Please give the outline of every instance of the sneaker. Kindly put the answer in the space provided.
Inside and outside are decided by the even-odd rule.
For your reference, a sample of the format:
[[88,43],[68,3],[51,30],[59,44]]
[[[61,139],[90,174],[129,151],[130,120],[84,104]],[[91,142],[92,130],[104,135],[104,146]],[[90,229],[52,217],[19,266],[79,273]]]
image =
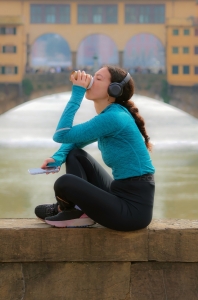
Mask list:
[[83,212],[82,211],[75,208],[72,209],[63,211],[54,216],[48,217],[45,218],[45,222],[50,225],[57,227],[86,227],[95,224],[95,222],[91,219]]
[[54,204],[48,204],[38,205],[35,209],[35,213],[38,218],[44,221],[46,217],[50,217],[58,214],[59,213],[58,208],[58,203]]

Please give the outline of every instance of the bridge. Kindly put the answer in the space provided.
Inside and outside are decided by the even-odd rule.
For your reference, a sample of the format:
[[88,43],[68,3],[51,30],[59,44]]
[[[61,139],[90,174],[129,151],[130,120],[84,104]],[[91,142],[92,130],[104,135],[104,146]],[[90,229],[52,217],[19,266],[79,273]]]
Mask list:
[[[50,94],[54,94],[71,90],[71,83],[69,79],[70,72],[67,71],[59,73],[27,73],[24,78],[21,84],[0,84],[0,114],[1,114],[16,106],[31,100],[37,98]],[[192,87],[176,86],[167,85],[166,74],[137,74],[132,74],[135,84],[135,93],[169,103],[198,118],[198,87],[196,86]]]

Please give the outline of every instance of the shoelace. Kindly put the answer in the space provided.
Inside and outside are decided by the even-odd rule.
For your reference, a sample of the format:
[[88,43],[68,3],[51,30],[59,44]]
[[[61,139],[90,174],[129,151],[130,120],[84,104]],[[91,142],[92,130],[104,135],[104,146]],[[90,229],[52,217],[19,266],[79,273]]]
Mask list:
[[55,204],[53,204],[49,206],[46,208],[46,215],[49,216],[53,216],[55,213]]

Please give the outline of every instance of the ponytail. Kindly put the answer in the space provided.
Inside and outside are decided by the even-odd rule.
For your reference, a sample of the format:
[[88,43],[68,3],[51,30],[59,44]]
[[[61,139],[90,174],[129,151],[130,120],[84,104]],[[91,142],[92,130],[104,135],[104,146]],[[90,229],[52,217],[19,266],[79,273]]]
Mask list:
[[143,117],[139,114],[139,110],[138,109],[135,105],[133,101],[130,100],[121,104],[122,105],[126,107],[133,117],[138,128],[145,140],[145,144],[148,150],[151,151],[152,151],[152,144],[149,142],[150,138],[148,135],[145,127],[145,123]]

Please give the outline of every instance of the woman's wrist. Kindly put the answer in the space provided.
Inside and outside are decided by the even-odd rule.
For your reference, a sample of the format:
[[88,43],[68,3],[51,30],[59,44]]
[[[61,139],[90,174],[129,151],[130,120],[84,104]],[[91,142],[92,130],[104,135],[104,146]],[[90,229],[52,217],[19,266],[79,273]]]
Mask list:
[[72,89],[72,93],[73,91],[78,92],[85,92],[86,90],[86,88],[80,85],[74,84],[73,83]]
[[74,103],[78,104],[81,103],[82,100],[85,94],[86,90],[87,89],[83,87],[78,85],[73,85],[72,88],[72,94],[70,100],[70,102],[71,100],[73,104]]

